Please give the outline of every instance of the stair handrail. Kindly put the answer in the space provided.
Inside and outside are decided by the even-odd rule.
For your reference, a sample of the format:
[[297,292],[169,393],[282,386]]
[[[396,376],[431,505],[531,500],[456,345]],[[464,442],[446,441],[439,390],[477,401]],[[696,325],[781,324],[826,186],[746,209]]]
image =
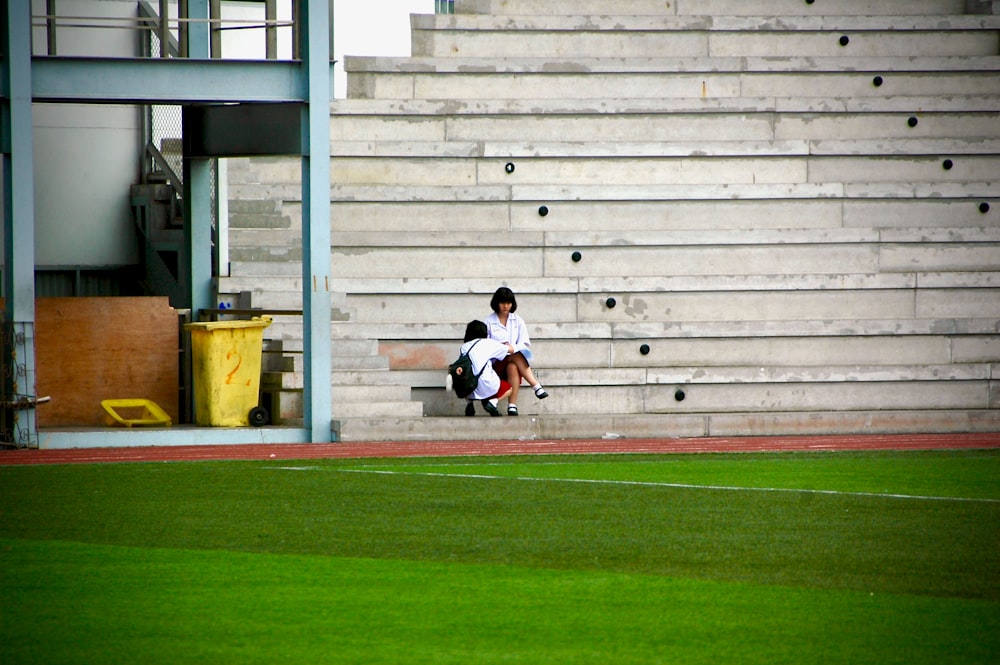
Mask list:
[[168,182],[173,188],[178,199],[183,201],[183,181],[173,170],[166,159],[161,152],[152,142],[148,142],[146,148],[146,153],[151,156],[155,164],[166,176]]
[[139,26],[148,30],[158,35],[161,41],[161,57],[180,57],[180,48],[178,42],[167,28],[167,20],[161,18],[159,14],[146,0],[139,0],[138,7]]

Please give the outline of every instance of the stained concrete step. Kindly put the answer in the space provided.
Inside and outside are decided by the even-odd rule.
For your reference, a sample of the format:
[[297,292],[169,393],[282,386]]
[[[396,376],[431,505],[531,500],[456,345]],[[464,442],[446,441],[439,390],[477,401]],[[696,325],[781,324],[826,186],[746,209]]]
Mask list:
[[419,401],[363,402],[347,402],[334,400],[333,407],[333,419],[354,418],[390,419],[395,418],[422,418],[423,406]]
[[511,57],[466,58],[408,58],[360,56],[346,58],[349,99],[332,102],[338,114],[351,113],[354,105],[373,100],[432,100],[440,107],[446,99],[461,114],[465,108],[500,106],[514,112],[528,100],[559,99],[567,109],[593,99],[610,105],[618,100],[658,100],[667,105],[675,100],[700,99],[706,105],[717,99],[762,97],[799,98],[874,99],[885,97],[931,97],[995,94],[999,54],[979,56],[848,57],[783,57],[625,58],[621,57],[535,58]]
[[[533,340],[612,341],[637,345],[643,339],[683,340],[691,344],[722,345],[730,338],[754,339],[766,344],[767,337],[781,339],[801,337],[843,338],[854,339],[851,343],[863,346],[874,339],[886,338],[895,339],[902,345],[911,336],[955,335],[960,339],[984,337],[996,334],[996,319],[982,316],[984,311],[978,317],[960,318],[909,318],[901,320],[889,318],[789,321],[782,320],[728,321],[701,321],[679,320],[668,322],[549,322],[528,320]],[[461,340],[466,322],[464,317],[451,322],[415,323],[334,323],[331,327],[334,338],[366,338],[386,340],[424,340],[428,341]],[[480,296],[479,306],[469,312],[485,312],[491,291]],[[520,291],[519,301],[528,298],[530,294]],[[524,312],[526,317],[529,308],[526,304]],[[890,349],[878,349],[880,354]]]
[[826,4],[822,13],[789,15],[775,21],[773,14],[758,15],[734,14],[730,12],[672,15],[659,12],[642,15],[618,14],[606,11],[595,14],[582,13],[575,7],[572,13],[542,15],[529,13],[523,15],[411,14],[411,28],[414,32],[425,31],[454,32],[458,31],[555,33],[626,32],[646,33],[665,32],[779,34],[790,32],[894,32],[917,31],[925,33],[945,33],[1000,29],[1000,17],[987,14],[946,13],[930,15],[915,15],[909,12],[889,15],[881,14],[837,15],[825,13]]
[[909,18],[873,20],[842,18],[831,20],[820,17],[788,20],[791,26],[761,18],[691,18],[566,16],[562,17],[416,16],[411,17],[412,55],[427,57],[483,57],[507,53],[556,58],[586,57],[799,56],[851,57],[996,55],[1000,22],[993,16],[955,18],[953,23],[964,24],[949,31],[949,21],[922,20]]
[[[759,383],[799,383],[807,379],[821,381],[886,381],[906,377],[922,381],[996,379],[990,338],[954,336],[883,336],[864,338],[848,336],[789,336],[772,338],[664,339],[645,337],[609,340],[539,339],[533,344],[535,373],[543,383],[558,386],[643,386],[651,384],[704,382]],[[444,385],[443,366],[457,355],[458,341],[412,342],[412,349],[426,349],[429,361],[410,370],[393,371],[414,387],[435,390]]]
[[[620,101],[634,100],[630,106],[657,103],[664,108],[706,110],[716,105],[735,109],[745,99],[763,98],[762,109],[774,104],[768,98],[838,98],[841,104],[858,104],[887,97],[933,98],[938,105],[945,104],[947,95],[975,96],[996,94],[998,74],[985,68],[979,71],[952,70],[919,72],[897,71],[869,63],[858,68],[841,71],[802,69],[750,72],[726,69],[702,71],[688,70],[682,72],[632,71],[618,72],[566,67],[567,72],[513,72],[471,68],[455,72],[408,72],[403,68],[384,71],[357,71],[350,74],[347,99],[336,103],[339,112],[351,103],[384,100],[430,100],[441,105],[441,100],[482,100],[479,106],[519,112],[534,100],[552,100],[551,107],[562,113],[573,109],[623,107]],[[822,110],[813,103],[812,108],[796,101],[792,107],[801,110]],[[687,100],[701,100],[699,106]],[[996,61],[996,57],[980,59]]]
[[[521,75],[536,74],[587,74],[608,73],[617,74],[640,73],[660,74],[707,73],[839,73],[892,72],[898,75],[910,73],[938,73],[950,75],[977,72],[994,72],[999,54],[971,56],[936,56],[915,54],[904,56],[861,57],[848,55],[828,56],[757,56],[745,57],[710,55],[702,57],[659,57],[646,54],[639,57],[614,56],[610,57],[583,56],[571,58],[544,58],[505,53],[482,57],[459,57],[345,56],[344,66],[347,73],[375,72],[380,73],[449,74],[467,73],[490,74],[508,73]],[[462,96],[458,100],[476,100],[477,96]],[[340,105],[348,100],[331,102]]]
[[[596,159],[715,157],[741,157],[870,156],[993,155],[1000,153],[1000,138],[929,138],[911,140],[901,139],[888,144],[881,140],[845,140],[835,139],[771,141],[638,142],[624,141],[595,144],[556,141],[534,142],[481,142],[367,141],[342,141],[332,145],[332,157],[399,158],[458,158],[490,160],[500,158],[524,160],[557,158]],[[491,168],[507,171],[506,162],[499,164],[490,161],[476,166],[480,171]],[[233,229],[231,237],[252,240],[256,235]],[[333,226],[348,225],[348,221],[334,219]],[[1000,112],[1000,97],[996,97],[996,110]],[[514,162],[515,173],[520,164]]]
[[914,109],[909,111],[857,113],[843,111],[816,113],[671,113],[643,112],[632,114],[602,114],[580,113],[565,115],[545,114],[522,117],[506,115],[443,116],[343,116],[332,128],[331,141],[355,141],[360,136],[369,136],[372,141],[477,141],[498,143],[545,141],[591,142],[596,135],[609,142],[667,142],[700,141],[707,137],[714,141],[862,140],[996,138],[998,112],[925,112]]
[[[384,381],[373,381],[371,376],[366,377],[366,381],[357,383],[347,382],[339,376],[345,372],[338,370],[333,372],[331,382],[333,402],[411,402],[411,386],[405,383],[406,377],[395,373],[381,372],[381,374],[394,375],[391,379],[387,376]],[[288,372],[279,375],[269,374],[270,385],[277,389],[288,390],[302,390],[304,386],[303,375]],[[358,370],[351,370],[356,374]]]
[[[554,205],[551,201],[476,201],[462,202],[425,200],[403,201],[380,201],[377,205],[361,202],[338,201],[334,205],[335,232],[357,227],[358,219],[367,227],[384,229],[387,233],[439,231],[445,223],[456,233],[472,231],[482,234],[504,234],[510,231],[575,231],[584,232],[614,230],[639,233],[654,227],[664,231],[706,231],[739,233],[748,229],[871,228],[875,222],[886,228],[956,230],[989,226],[999,203],[996,196],[969,200],[963,197],[915,199],[908,193],[897,198],[868,198],[844,199],[830,198],[699,200],[638,201],[625,199],[605,201],[564,201]],[[549,211],[545,217],[538,215],[542,204]],[[263,270],[269,266],[251,266],[247,270]],[[986,203],[991,207],[983,213],[981,203]]]
[[437,417],[341,418],[333,425],[338,441],[501,440],[655,438],[686,438],[690,437],[819,434],[864,434],[926,432],[991,432],[1000,430],[1000,411],[973,409],[862,411],[818,411],[757,413],[628,415],[600,413],[489,418],[479,408],[476,417]]
[[[496,160],[460,158],[397,158],[366,157],[332,158],[330,168],[332,181],[342,187],[359,186],[433,186],[440,181],[442,172],[455,184],[490,186],[507,184],[511,186],[598,186],[625,182],[634,187],[670,185],[745,185],[846,183],[865,172],[868,183],[931,183],[990,182],[1000,170],[1000,155],[959,155],[946,153],[942,155],[787,156],[783,155],[743,157],[707,156],[673,157],[627,157],[611,156],[524,158],[518,159],[513,174]],[[238,233],[231,233],[233,254],[243,241]],[[950,160],[946,169],[943,165],[946,158]],[[1000,124],[1000,110],[995,117]]]
[[[571,294],[545,297],[539,305],[544,307],[548,322],[611,322],[624,325],[638,321],[665,326],[681,321],[709,323],[749,322],[772,318],[783,323],[816,320],[844,320],[886,317],[895,317],[902,320],[914,318],[971,318],[981,315],[984,310],[1000,311],[1000,289],[920,289],[915,294],[913,289],[854,290],[794,292],[695,292],[672,294],[663,292]],[[382,309],[385,298],[358,296],[355,300],[360,320],[386,326],[399,323],[430,323],[441,320],[464,322],[483,311],[481,298],[437,297],[426,296],[423,311],[417,299],[393,299],[391,304],[399,308],[399,312],[387,312]]]
[[[819,365],[743,365],[657,366],[656,353],[643,355],[639,350],[642,340],[633,342],[634,351],[629,355],[617,354],[615,367],[586,367],[538,366],[539,379],[555,393],[566,387],[591,386],[700,385],[715,384],[845,382],[940,381],[979,381],[998,378],[994,365],[987,361],[925,365],[907,365],[891,364],[893,360],[903,359],[903,352],[881,364]],[[395,372],[405,384],[430,393],[444,386],[444,369],[438,368]],[[527,402],[535,401],[526,391]],[[650,348],[656,350],[655,342]]]
[[[777,16],[842,15],[847,16],[959,14],[969,11],[987,12],[1000,3],[981,0],[970,3],[963,0],[840,0],[815,4],[805,3],[800,0],[705,0],[616,0],[612,5],[606,0],[574,0],[572,6],[575,13],[590,15],[606,15],[610,12],[617,16],[640,15],[742,15]],[[539,2],[535,0],[457,0],[455,14],[485,14],[497,16],[563,15],[566,8],[564,4]]]
[[[616,230],[528,232],[512,233],[502,239],[491,237],[483,238],[468,232],[402,232],[390,234],[366,231],[336,231],[332,233],[333,247],[407,247],[412,248],[517,246],[554,248],[670,246],[675,247],[743,245],[809,245],[899,243],[1000,243],[1000,228],[984,226],[975,228],[955,229],[910,227],[905,229],[883,228],[756,229],[642,230]],[[377,284],[398,286],[403,292],[417,290],[419,284],[458,286],[456,278],[441,278],[415,277],[412,282],[372,282]],[[936,159],[934,165],[941,168]]]
[[[555,277],[523,278],[518,280],[515,291],[533,303],[549,295],[670,292],[677,293],[779,291],[854,290],[900,288],[1000,288],[1000,274],[991,267],[983,270],[959,272],[927,272],[795,274],[735,275],[670,275],[641,278],[616,276]],[[470,284],[455,284],[460,280],[427,278],[350,278],[341,280],[338,286],[349,290],[353,295],[389,293],[399,297],[468,294],[487,303],[496,284],[495,280],[482,279]],[[968,249],[960,244],[956,249],[963,253]]]
[[[544,400],[536,400],[529,389],[523,389],[518,401],[521,416],[550,415],[585,415],[602,412],[625,414],[707,414],[752,411],[756,413],[835,410],[842,411],[912,409],[990,409],[989,380],[882,381],[849,382],[837,381],[810,383],[676,384],[649,384],[638,386],[546,386],[551,396]],[[424,403],[424,412],[429,416],[460,416],[465,403],[441,388],[417,393]]]

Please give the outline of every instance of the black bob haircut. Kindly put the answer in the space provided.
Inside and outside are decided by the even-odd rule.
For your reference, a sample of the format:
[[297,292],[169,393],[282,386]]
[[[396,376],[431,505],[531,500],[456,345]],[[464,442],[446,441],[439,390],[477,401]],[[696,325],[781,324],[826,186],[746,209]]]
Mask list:
[[507,287],[500,287],[495,292],[491,300],[491,308],[495,313],[499,313],[499,303],[511,303],[511,313],[515,312],[517,308],[517,304],[515,295],[511,289]]
[[468,342],[474,339],[484,338],[488,337],[488,330],[486,324],[480,320],[472,320],[467,325],[463,342]]

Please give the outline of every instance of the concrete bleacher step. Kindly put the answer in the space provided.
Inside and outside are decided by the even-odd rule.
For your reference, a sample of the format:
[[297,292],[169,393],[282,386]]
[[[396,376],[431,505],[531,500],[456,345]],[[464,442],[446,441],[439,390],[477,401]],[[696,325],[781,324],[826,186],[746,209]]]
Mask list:
[[[872,15],[936,15],[959,14],[967,12],[996,13],[997,2],[990,0],[846,0],[807,2],[800,0],[687,0],[616,0],[612,7],[607,0],[573,0],[573,13],[584,15],[602,15],[611,14],[624,16],[637,15],[737,15],[770,16],[837,15],[849,16]],[[536,0],[457,0],[456,14],[488,14],[500,16],[561,15],[566,13],[565,4],[540,2]]]
[[[622,182],[635,189],[650,187],[651,192],[664,191],[671,198],[682,198],[679,188],[690,186],[740,186],[779,187],[859,184],[855,180],[872,161],[871,157],[847,155],[775,156],[754,157],[697,156],[685,157],[553,157],[542,160],[526,157],[513,164],[520,173],[508,174],[502,166],[493,162],[477,164],[475,160],[426,158],[415,164],[400,163],[386,168],[377,176],[370,176],[367,182],[352,182],[352,173],[373,166],[377,158],[356,158],[332,161],[331,169],[340,184],[337,191],[343,193],[354,187],[428,186],[434,180],[427,172],[455,173],[455,179],[461,179],[464,171],[484,186],[501,185],[506,178],[512,196],[525,197],[525,191],[545,191],[545,187],[574,188],[579,186],[607,188]],[[1000,172],[1000,155],[972,154],[951,157],[950,168],[942,168],[944,159],[936,155],[887,155],[878,157],[878,171],[864,174],[866,184],[889,183],[948,185],[955,183],[987,183],[994,174]],[[539,200],[564,198],[547,193]],[[448,239],[442,230],[438,234],[443,242]],[[469,242],[464,237],[454,242]],[[423,232],[432,241],[431,233]]]
[[274,229],[290,229],[292,225],[291,218],[282,211],[278,202],[271,200],[260,200],[232,199],[228,201],[229,209],[228,224],[231,229],[257,229],[261,228]]
[[[448,139],[453,141],[512,142],[553,141],[557,136],[561,141],[586,142],[597,134],[609,141],[691,142],[708,136],[714,141],[768,141],[842,139],[871,140],[882,139],[961,138],[992,137],[997,121],[996,112],[950,112],[914,110],[863,113],[839,111],[816,113],[675,113],[641,110],[636,113],[595,114],[581,113],[565,115],[545,114],[532,117],[532,123],[510,114],[412,118],[380,116],[344,116],[337,122],[332,141],[356,140],[358,136],[368,135],[379,140],[424,142]],[[476,184],[466,179],[467,187]],[[405,162],[394,168],[406,168]],[[426,181],[427,173],[419,173]]]
[[670,415],[660,414],[627,415],[611,413],[506,417],[490,418],[479,407],[476,416],[406,418],[402,417],[340,418],[334,425],[337,440],[347,442],[373,441],[494,440],[697,438],[708,436],[727,437],[735,436],[825,434],[835,431],[845,434],[869,434],[923,432],[991,432],[1000,429],[1000,413],[996,410],[873,411],[869,410],[832,414],[828,411],[778,412],[765,414],[751,413],[693,414]]
[[[502,59],[474,58],[425,58],[418,64],[398,58],[348,57],[350,99],[334,102],[336,111],[350,113],[352,106],[362,109],[367,100],[423,100],[423,108],[442,107],[446,99],[460,110],[465,106],[513,108],[530,106],[525,100],[557,99],[567,108],[589,102],[595,107],[621,100],[649,100],[700,99],[704,110],[711,110],[711,101],[730,99],[737,104],[741,98],[781,97],[794,98],[827,97],[849,102],[893,96],[902,97],[997,94],[997,54],[977,57],[765,58],[709,58],[591,59],[555,60],[543,58]],[[420,109],[397,102],[398,107]]]
[[997,55],[999,43],[996,31],[1000,26],[1000,18],[990,15],[954,16],[943,22],[940,17],[838,16],[790,16],[775,22],[768,17],[706,16],[526,16],[414,15],[411,19],[412,54],[418,57],[485,57],[505,52],[552,58],[597,57],[820,56],[894,56],[921,53],[925,55],[950,56]]
[[[728,195],[723,199],[714,199],[691,187],[692,194],[699,194],[698,199],[642,200],[623,196],[617,199],[562,201],[494,201],[456,202],[446,198],[453,190],[434,196],[442,190],[415,192],[412,200],[379,200],[377,206],[368,203],[375,195],[357,192],[361,200],[336,202],[334,210],[345,216],[364,217],[367,225],[384,229],[388,232],[438,231],[440,217],[448,216],[455,231],[476,228],[482,233],[503,233],[509,229],[516,231],[639,231],[649,228],[649,219],[657,220],[659,230],[724,230],[800,228],[867,228],[875,218],[886,228],[909,227],[916,229],[947,228],[967,228],[989,226],[997,204],[997,195],[984,189],[985,198],[971,201],[955,190],[956,198],[916,198],[917,188],[898,192],[902,197],[888,197],[885,188],[877,190],[852,186],[852,197],[857,189],[864,197],[842,199],[832,188],[813,188],[815,192],[832,192],[823,198],[792,197],[750,198]],[[544,218],[537,213],[543,203],[549,210]],[[984,213],[980,207],[986,201],[992,207]],[[395,282],[393,293],[406,288]],[[482,288],[477,292],[492,292],[495,286]]]

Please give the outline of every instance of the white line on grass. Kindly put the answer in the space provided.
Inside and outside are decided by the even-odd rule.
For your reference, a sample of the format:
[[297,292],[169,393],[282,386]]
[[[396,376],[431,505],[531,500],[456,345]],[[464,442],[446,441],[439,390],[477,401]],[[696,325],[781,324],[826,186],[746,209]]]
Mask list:
[[[785,493],[798,493],[904,499],[930,501],[941,501],[991,503],[1000,503],[999,499],[916,495],[892,493],[855,492],[832,490],[781,488],[705,485],[644,481],[566,478],[545,478],[476,474],[457,474],[434,472],[398,471],[371,469],[354,469],[336,468],[331,470],[346,473],[389,475],[404,475],[451,478],[553,482],[674,488],[679,489],[696,489],[720,491],[733,491]],[[312,470],[320,467],[284,467],[290,470]]]

